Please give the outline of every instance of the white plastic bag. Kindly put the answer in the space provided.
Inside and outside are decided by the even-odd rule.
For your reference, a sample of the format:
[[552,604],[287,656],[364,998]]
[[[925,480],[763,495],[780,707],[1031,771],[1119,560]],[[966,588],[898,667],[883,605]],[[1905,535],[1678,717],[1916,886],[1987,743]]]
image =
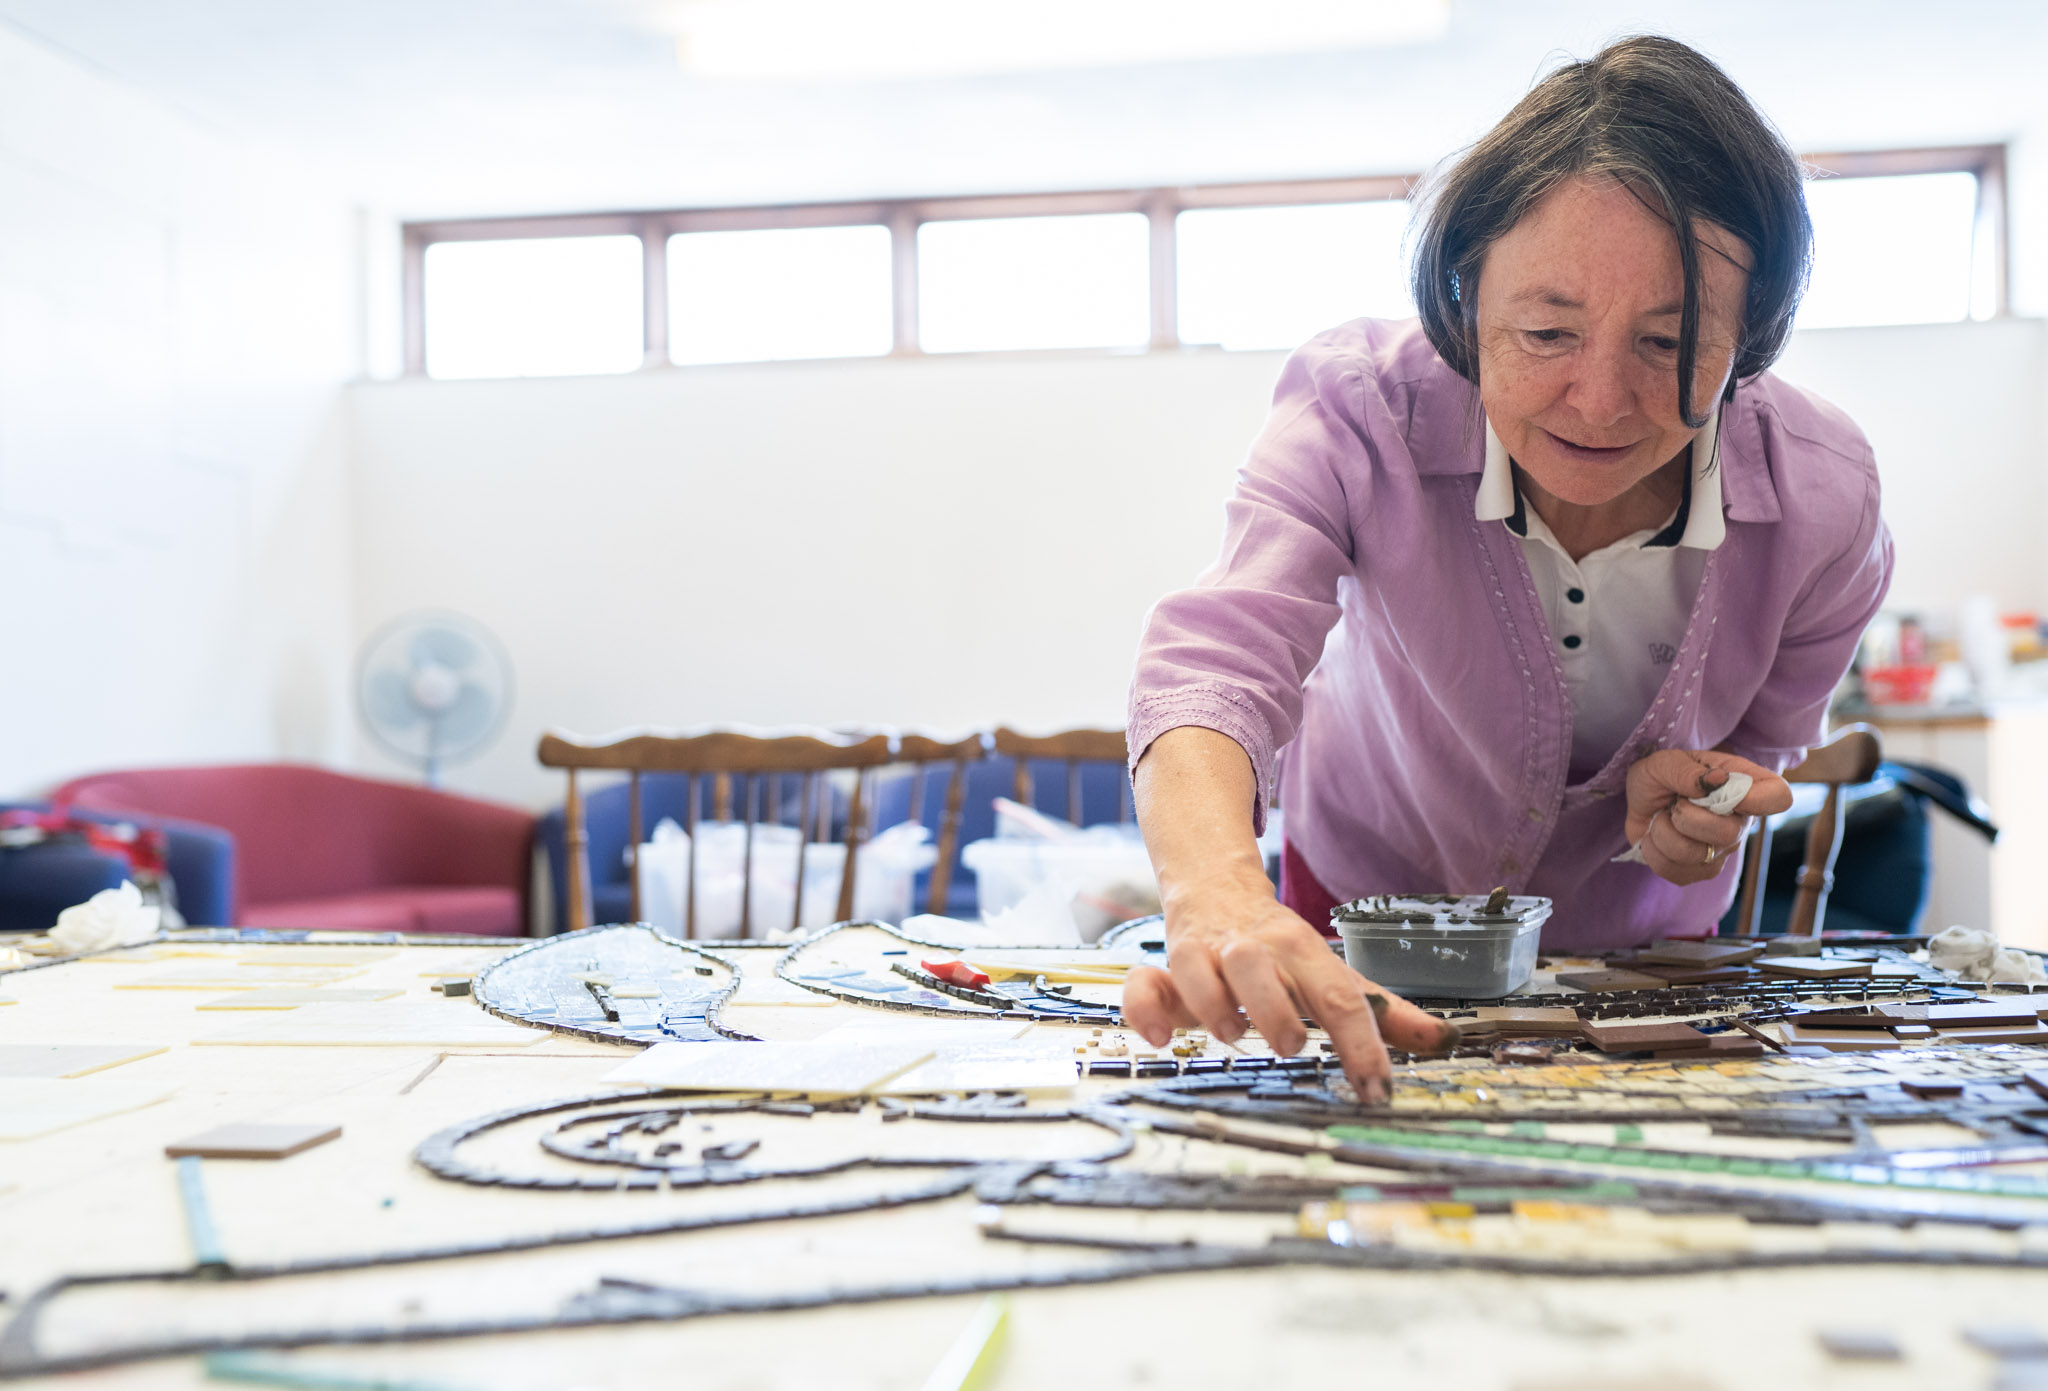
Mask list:
[[99,891],[84,903],[65,908],[47,936],[67,953],[78,954],[140,943],[156,935],[160,924],[160,908],[145,902],[135,883],[125,880],[118,887]]
[[1079,828],[1003,798],[995,799],[997,836],[968,844],[963,853],[964,864],[976,874],[978,899],[984,922],[1009,931],[1004,941],[1043,942],[1092,941],[1117,922],[1159,911],[1159,895],[1147,853],[1135,825],[1110,823]]
[[[752,828],[751,875],[747,875],[748,829],[742,822],[700,822],[696,869],[696,935],[701,938],[765,937],[796,925],[806,929],[829,925],[836,919],[845,859],[843,844],[813,842],[802,845],[803,886],[801,916],[797,917],[796,888],[800,835],[794,827],[758,823]],[[916,823],[903,823],[881,832],[859,848],[853,917],[899,923],[912,912],[914,877],[937,860],[927,829]],[[671,819],[663,819],[639,853],[642,919],[678,937],[685,931],[684,890],[690,875],[690,835]]]
[[1997,937],[1989,932],[1953,924],[1929,940],[1925,955],[1931,964],[1960,978],[1990,982],[2037,982],[2048,978],[2040,959],[2032,954],[2001,946]]

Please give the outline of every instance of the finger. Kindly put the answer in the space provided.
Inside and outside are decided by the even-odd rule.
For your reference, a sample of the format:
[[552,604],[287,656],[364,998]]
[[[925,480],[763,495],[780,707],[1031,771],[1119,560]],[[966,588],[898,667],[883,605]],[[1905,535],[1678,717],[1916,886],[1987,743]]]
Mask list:
[[1734,809],[1734,813],[1745,816],[1763,816],[1776,814],[1789,810],[1793,802],[1793,793],[1788,783],[1779,775],[1760,770],[1753,776],[1754,782],[1750,791]]
[[[1331,959],[1338,972],[1320,972],[1316,980],[1295,982],[1311,1015],[1324,1028],[1361,1103],[1383,1106],[1391,1097],[1392,1069],[1377,1023],[1377,1010],[1368,1004],[1363,978]],[[1388,998],[1381,993],[1372,998]]]
[[1225,981],[1253,1025],[1277,1055],[1292,1056],[1300,1051],[1307,1037],[1294,996],[1286,989],[1272,951],[1262,942],[1240,939],[1225,947],[1220,954],[1220,968]]
[[1171,1030],[1177,1027],[1192,1027],[1198,1022],[1181,997],[1169,972],[1155,967],[1139,965],[1127,972],[1123,996],[1123,1013],[1127,1024],[1135,1029],[1155,1047],[1165,1046],[1171,1040]]
[[1336,989],[1359,991],[1363,995],[1384,1044],[1413,1053],[1428,1054],[1448,1052],[1463,1039],[1458,1025],[1433,1015],[1352,969],[1333,955],[1319,957],[1290,957],[1283,965],[1297,982],[1296,992],[1311,1016],[1329,1032],[1329,1024],[1313,1011],[1313,1001],[1324,984],[1321,972],[1335,967]]
[[1675,884],[1688,885],[1706,877],[1708,869],[1704,847],[1670,828],[1665,819],[1661,818],[1642,843],[1641,849],[1645,864],[1657,875]]
[[1671,805],[1668,801],[1645,814],[1641,810],[1632,799],[1629,814],[1625,817],[1624,830],[1626,838],[1631,845],[1638,845],[1647,839],[1650,830],[1658,820],[1662,818]]
[[[1648,783],[1654,791],[1685,799],[1707,795],[1726,779],[1713,775],[1725,771],[1705,753],[1688,750],[1660,750],[1647,756],[1635,765],[1632,772]],[[1743,761],[1728,755],[1720,755],[1739,763]]]
[[1783,778],[1771,770],[1741,756],[1716,750],[1704,750],[1689,755],[1715,771],[1705,778],[1705,783],[1711,790],[1725,784],[1727,773],[1741,773],[1751,778],[1753,786],[1732,812],[1743,815],[1767,815],[1789,809],[1792,799],[1790,787]]
[[1711,846],[1725,853],[1740,843],[1748,828],[1748,818],[1737,814],[1717,815],[1682,801],[1672,808],[1667,820],[1685,837]]
[[1201,941],[1184,939],[1170,947],[1170,970],[1179,996],[1198,1023],[1221,1041],[1232,1044],[1246,1032],[1246,1025],[1238,1009],[1238,1002],[1221,973],[1212,949]]
[[1368,1005],[1374,1009],[1381,1037],[1389,1045],[1412,1053],[1433,1054],[1448,1052],[1462,1042],[1462,1032],[1454,1022],[1439,1018],[1368,980],[1365,984]]
[[1699,867],[1707,862],[1707,852],[1715,847],[1680,830],[1672,816],[1660,817],[1649,833],[1646,849],[1653,847],[1676,866]]

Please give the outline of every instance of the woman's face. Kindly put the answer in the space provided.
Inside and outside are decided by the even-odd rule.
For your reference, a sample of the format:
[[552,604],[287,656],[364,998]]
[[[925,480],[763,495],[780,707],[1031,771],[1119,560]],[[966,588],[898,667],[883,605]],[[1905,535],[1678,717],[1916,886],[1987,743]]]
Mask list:
[[[1683,284],[1678,242],[1670,227],[1613,179],[1583,177],[1560,186],[1492,245],[1483,263],[1478,292],[1479,391],[1488,421],[1510,454],[1538,487],[1561,501],[1589,507],[1616,499],[1678,455],[1698,433],[1681,420],[1676,372]],[[1716,400],[1727,380],[1738,338],[1750,256],[1741,242],[1725,229],[1699,224],[1700,321],[1694,400],[1696,410]]]

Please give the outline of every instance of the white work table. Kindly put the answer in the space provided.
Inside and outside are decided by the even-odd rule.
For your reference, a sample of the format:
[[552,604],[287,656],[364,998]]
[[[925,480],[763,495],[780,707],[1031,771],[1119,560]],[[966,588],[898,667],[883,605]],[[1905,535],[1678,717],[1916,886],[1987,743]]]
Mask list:
[[[161,1088],[164,1099],[0,1148],[0,1317],[55,1275],[187,1267],[194,1253],[167,1144],[226,1122],[340,1124],[342,1138],[281,1160],[205,1160],[200,1168],[225,1257],[244,1265],[481,1240],[910,1187],[919,1178],[901,1170],[683,1192],[538,1192],[450,1183],[419,1168],[412,1153],[434,1131],[497,1110],[601,1089],[599,1079],[636,1050],[529,1029],[470,1044],[224,1046],[194,1041],[243,1027],[253,1012],[198,1009],[224,992],[115,987],[237,956],[228,943],[152,960],[87,960],[0,977],[0,1044],[138,1044],[166,1050],[65,1083]],[[1983,1388],[1994,1364],[1957,1338],[1962,1323],[2048,1320],[2048,1271],[1844,1265],[1681,1277],[1580,1278],[1274,1267],[1016,1292],[991,1387],[1288,1387],[1331,1384],[1537,1391],[1541,1388]],[[1089,1252],[992,1241],[982,1234],[972,1194],[904,1207],[299,1278],[275,1289],[211,1282],[66,1295],[49,1331],[88,1342],[92,1327],[176,1326],[190,1313],[217,1324],[224,1299],[259,1320],[353,1316],[394,1327],[476,1309],[548,1308],[606,1278],[702,1290],[785,1289],[1074,1266]],[[918,1388],[983,1301],[968,1295],[379,1345],[313,1347],[277,1355],[308,1369],[449,1388],[769,1391],[774,1388]],[[1006,1209],[1009,1224],[1072,1230],[1095,1218],[1105,1236],[1256,1243],[1296,1228],[1291,1215],[1093,1212]],[[473,966],[503,948],[402,946],[332,985],[403,991],[391,1004],[486,1021],[471,1001],[433,992],[437,975]],[[760,950],[734,953],[746,972],[727,1019],[765,1038],[807,1039],[850,1020],[889,1022],[861,1006],[748,1005],[775,958]],[[1126,1164],[1181,1172],[1300,1172],[1302,1161],[1148,1132]],[[74,1391],[213,1386],[197,1357],[178,1357],[18,1383]],[[1883,1327],[1905,1343],[1904,1363],[1870,1366],[1831,1359],[1814,1340],[1817,1326]]]

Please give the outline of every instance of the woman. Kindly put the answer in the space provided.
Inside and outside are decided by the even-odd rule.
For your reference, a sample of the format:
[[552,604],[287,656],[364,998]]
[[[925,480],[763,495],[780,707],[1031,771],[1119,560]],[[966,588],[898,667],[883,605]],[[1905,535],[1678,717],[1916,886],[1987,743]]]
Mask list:
[[[1600,949],[1710,932],[1734,889],[1728,859],[1751,818],[1790,806],[1781,771],[1821,734],[1829,697],[1887,587],[1892,561],[1870,449],[1854,425],[1827,404],[1770,376],[1805,283],[1811,241],[1798,160],[1736,86],[1705,57],[1668,38],[1631,38],[1549,76],[1442,176],[1421,213],[1413,275],[1420,322],[1355,322],[1321,335],[1291,357],[1232,499],[1221,558],[1192,588],[1162,599],[1149,618],[1134,677],[1129,726],[1139,815],[1165,902],[1170,970],[1133,973],[1125,1013],[1156,1044],[1175,1026],[1200,1024],[1231,1040],[1250,1022],[1282,1053],[1301,1047],[1303,1012],[1327,1028],[1362,1099],[1384,1099],[1390,1073],[1383,1044],[1431,1051],[1456,1031],[1346,970],[1319,932],[1333,904],[1372,892],[1485,891],[1497,885],[1555,899],[1546,947]],[[1276,775],[1286,788],[1287,840],[1278,902],[1253,846]],[[1754,784],[1727,815],[1694,804],[1736,772]]]

